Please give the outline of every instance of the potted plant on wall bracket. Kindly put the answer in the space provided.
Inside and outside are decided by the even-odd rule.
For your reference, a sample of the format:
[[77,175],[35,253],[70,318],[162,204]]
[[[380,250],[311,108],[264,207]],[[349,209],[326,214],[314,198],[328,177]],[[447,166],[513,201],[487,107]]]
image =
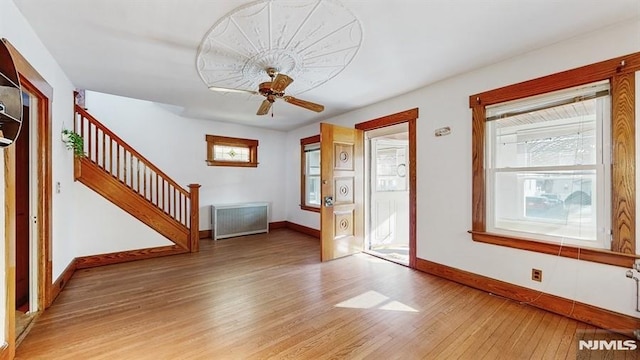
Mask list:
[[77,157],[85,157],[84,148],[84,141],[82,136],[74,131],[73,130],[63,129],[62,132],[62,140],[65,144],[66,148],[73,151],[74,155]]

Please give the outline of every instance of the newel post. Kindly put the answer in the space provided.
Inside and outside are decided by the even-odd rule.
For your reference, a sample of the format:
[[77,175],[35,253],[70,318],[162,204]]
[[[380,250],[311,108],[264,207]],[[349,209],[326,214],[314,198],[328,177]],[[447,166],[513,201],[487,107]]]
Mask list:
[[199,188],[202,186],[199,184],[189,184],[190,192],[190,245],[189,243],[190,252],[199,252]]

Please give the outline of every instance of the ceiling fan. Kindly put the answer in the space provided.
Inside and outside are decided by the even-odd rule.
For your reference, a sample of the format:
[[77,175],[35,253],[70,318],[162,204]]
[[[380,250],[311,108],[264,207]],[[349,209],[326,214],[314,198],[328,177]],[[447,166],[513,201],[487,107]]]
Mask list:
[[279,73],[276,69],[271,67],[266,69],[266,72],[271,79],[271,81],[260,83],[259,86],[258,91],[210,86],[209,89],[214,91],[229,92],[236,92],[249,93],[266,97],[260,106],[257,112],[257,115],[264,115],[268,113],[272,105],[276,99],[282,99],[287,102],[315,112],[321,112],[324,110],[324,106],[319,104],[299,99],[292,96],[285,95],[284,90],[293,82],[292,78],[284,74]]

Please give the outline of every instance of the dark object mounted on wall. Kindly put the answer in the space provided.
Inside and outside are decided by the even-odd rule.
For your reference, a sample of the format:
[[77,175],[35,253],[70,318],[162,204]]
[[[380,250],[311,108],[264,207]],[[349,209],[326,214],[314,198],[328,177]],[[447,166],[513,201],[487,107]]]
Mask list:
[[21,90],[18,73],[15,67],[10,53],[5,43],[5,39],[0,40],[0,147],[5,147],[14,143],[20,132],[22,117],[22,110],[23,110]]

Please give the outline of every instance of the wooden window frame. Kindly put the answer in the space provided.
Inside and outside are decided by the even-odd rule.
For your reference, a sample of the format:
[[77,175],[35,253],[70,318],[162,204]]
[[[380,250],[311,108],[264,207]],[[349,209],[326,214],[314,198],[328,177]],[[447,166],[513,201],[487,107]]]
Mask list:
[[[469,105],[472,111],[472,227],[470,232],[474,241],[607,264],[624,267],[632,267],[636,259],[640,258],[636,253],[635,231],[636,209],[635,166],[635,73],[640,70],[640,52],[639,52],[530,80],[469,96]],[[609,79],[611,85],[612,111],[611,117],[612,155],[611,184],[611,210],[612,242],[610,250],[563,245],[551,242],[495,234],[486,232],[485,163],[485,118],[486,106],[529,97],[596,82]]]
[[306,178],[305,174],[306,166],[306,159],[305,146],[313,144],[320,144],[320,134],[300,139],[300,145],[301,151],[300,155],[301,161],[301,172],[300,195],[300,209],[319,213],[321,210],[320,206],[316,207],[307,205],[306,202]]
[[[259,141],[250,139],[228,137],[213,135],[206,135],[207,149],[207,159],[206,161],[209,166],[219,166],[242,167],[258,167],[258,149]],[[218,145],[249,148],[249,162],[233,161],[224,161],[214,160],[214,146]]]

